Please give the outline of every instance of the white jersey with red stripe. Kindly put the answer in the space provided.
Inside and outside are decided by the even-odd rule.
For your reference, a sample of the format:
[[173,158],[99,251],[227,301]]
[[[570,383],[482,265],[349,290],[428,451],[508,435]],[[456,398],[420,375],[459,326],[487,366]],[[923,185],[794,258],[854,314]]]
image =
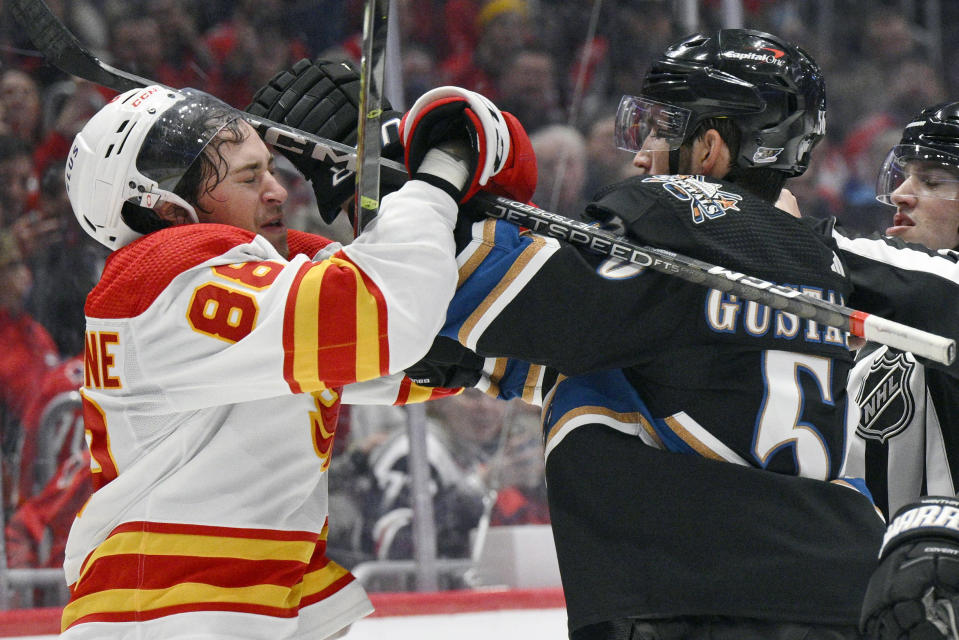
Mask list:
[[[452,233],[457,205],[447,194],[414,180],[384,200],[380,219],[345,249],[315,236],[290,232],[291,259],[284,259],[262,236],[219,225],[189,225],[157,231],[113,253],[87,303],[84,414],[96,492],[74,522],[67,545],[65,569],[72,596],[61,621],[67,638],[227,638],[316,639],[326,637],[371,611],[369,599],[350,573],[326,558],[327,474],[343,386],[399,372],[424,354],[441,325],[457,280]],[[361,383],[358,400],[392,403],[413,395],[398,375],[375,384]]]

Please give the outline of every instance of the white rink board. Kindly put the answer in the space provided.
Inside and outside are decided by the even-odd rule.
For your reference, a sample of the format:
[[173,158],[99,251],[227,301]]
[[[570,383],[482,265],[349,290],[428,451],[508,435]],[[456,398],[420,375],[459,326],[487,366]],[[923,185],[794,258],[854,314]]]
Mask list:
[[[473,612],[444,615],[407,616],[366,618],[357,622],[344,640],[451,640],[489,640],[493,638],[500,640],[562,640],[567,638],[566,617],[565,608],[535,609]],[[22,636],[13,640],[55,640],[56,635]]]

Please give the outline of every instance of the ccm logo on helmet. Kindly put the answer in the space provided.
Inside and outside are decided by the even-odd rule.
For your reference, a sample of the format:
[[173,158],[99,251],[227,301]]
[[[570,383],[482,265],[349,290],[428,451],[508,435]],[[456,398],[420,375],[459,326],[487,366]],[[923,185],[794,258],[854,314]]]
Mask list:
[[130,104],[130,106],[135,108],[141,105],[143,102],[145,100],[160,90],[158,87],[153,87],[136,97]]

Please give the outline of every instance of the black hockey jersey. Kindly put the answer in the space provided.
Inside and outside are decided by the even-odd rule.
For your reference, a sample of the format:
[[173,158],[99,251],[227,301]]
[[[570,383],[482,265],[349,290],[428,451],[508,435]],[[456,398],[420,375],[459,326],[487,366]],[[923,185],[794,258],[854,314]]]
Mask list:
[[[851,475],[844,463],[847,376],[852,363],[844,336],[833,329],[631,265],[586,254],[553,239],[521,233],[506,223],[483,220],[459,229],[460,286],[451,306],[443,334],[486,356],[484,383],[495,394],[543,401],[550,506],[571,628],[623,616],[725,615],[855,625],[884,524],[867,498],[841,485]],[[931,303],[910,283],[925,282],[936,267],[919,258],[906,267],[896,246],[847,238],[828,224],[797,220],[730,184],[699,177],[634,177],[604,194],[590,209],[599,218],[617,217],[641,243],[662,247],[943,334],[949,321],[929,315]],[[955,291],[959,276],[939,273],[936,291]],[[955,332],[959,310],[950,301],[945,312]],[[574,377],[556,379],[550,366]],[[825,484],[790,474],[834,480]]]
[[[846,405],[845,380],[853,362],[843,332],[657,272],[590,255],[548,239],[532,238],[524,256],[505,248],[503,257],[489,256],[461,285],[448,316],[446,333],[484,355],[504,355],[548,365],[569,374],[621,367],[643,402],[650,435],[668,449],[820,480],[837,478],[842,462]],[[612,189],[590,207],[595,216],[620,218],[642,243],[665,248],[844,304],[853,287],[827,238],[812,232],[804,223],[729,184],[690,176],[634,178]],[[503,225],[486,222],[488,242],[502,249]]]

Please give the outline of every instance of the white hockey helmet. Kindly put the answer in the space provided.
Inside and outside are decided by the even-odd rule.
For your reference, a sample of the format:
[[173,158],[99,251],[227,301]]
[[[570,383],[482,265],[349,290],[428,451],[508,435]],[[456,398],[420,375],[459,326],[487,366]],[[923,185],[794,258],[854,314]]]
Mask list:
[[197,217],[193,206],[174,192],[177,184],[206,146],[224,126],[242,116],[237,110],[208,94],[194,89],[175,90],[157,85],[131,90],[118,96],[91,118],[76,136],[67,159],[65,177],[68,196],[79,223],[94,238],[112,250],[122,247],[152,230],[136,224],[131,227],[131,206],[152,209],[162,202],[171,202],[183,207],[196,222]]

